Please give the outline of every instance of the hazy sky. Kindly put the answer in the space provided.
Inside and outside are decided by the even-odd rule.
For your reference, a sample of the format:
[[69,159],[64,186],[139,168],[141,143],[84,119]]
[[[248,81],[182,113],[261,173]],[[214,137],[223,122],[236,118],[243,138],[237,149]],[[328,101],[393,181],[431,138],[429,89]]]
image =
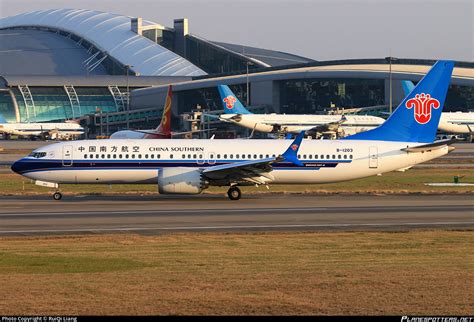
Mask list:
[[28,11],[56,8],[81,8],[112,12],[132,16],[138,16],[172,28],[174,18],[189,18],[190,32],[211,40],[240,44],[284,51],[319,60],[384,57],[390,55],[400,57],[474,61],[474,0],[371,0],[367,1],[353,0],[273,0],[205,0],[201,1],[179,0],[60,0],[0,0],[0,18]]

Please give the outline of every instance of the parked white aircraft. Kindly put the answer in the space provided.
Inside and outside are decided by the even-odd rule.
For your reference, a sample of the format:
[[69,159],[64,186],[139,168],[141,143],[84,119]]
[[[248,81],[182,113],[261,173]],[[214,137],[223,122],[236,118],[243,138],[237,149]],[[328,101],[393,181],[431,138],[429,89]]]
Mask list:
[[[442,113],[438,128],[440,132],[459,134],[468,134],[474,132],[474,112],[444,112]],[[410,81],[402,81],[402,85],[404,89],[405,94],[408,95],[416,86]]]
[[[59,183],[97,183],[102,184],[125,183],[143,183],[156,184],[161,194],[198,194],[210,186],[229,186],[228,195],[233,201],[242,197],[238,186],[278,184],[304,184],[336,182],[376,175],[396,170],[402,170],[447,154],[452,148],[448,146],[452,141],[434,141],[435,136],[454,64],[450,61],[438,61],[387,121],[377,128],[339,140],[303,140],[304,132],[300,133],[292,143],[287,140],[259,140],[255,139],[217,140],[110,140],[63,142],[39,148],[30,155],[12,164],[12,171],[35,180],[38,185],[58,188]],[[58,191],[52,196],[59,200],[63,195]]]
[[440,123],[438,129],[442,132],[461,134],[466,134],[474,132],[474,112],[443,112],[441,116]]
[[335,137],[342,137],[373,129],[382,124],[385,120],[379,117],[366,115],[309,115],[287,114],[253,114],[246,109],[230,89],[227,85],[218,85],[218,88],[224,109],[225,114],[219,115],[219,120],[232,123],[260,132],[281,134],[292,133],[298,133],[302,131],[306,131],[308,135],[315,137],[322,135],[329,135]]
[[0,133],[7,137],[14,135],[45,139],[56,139],[60,140],[65,139],[72,139],[85,133],[84,130],[79,124],[73,122],[53,123],[8,123],[0,114]]

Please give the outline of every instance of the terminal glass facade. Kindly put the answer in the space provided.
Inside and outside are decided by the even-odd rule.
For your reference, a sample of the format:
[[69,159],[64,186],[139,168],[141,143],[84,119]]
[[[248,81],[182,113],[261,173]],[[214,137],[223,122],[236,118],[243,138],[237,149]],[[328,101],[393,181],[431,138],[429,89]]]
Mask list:
[[[80,106],[75,107],[73,111],[68,95],[62,87],[31,87],[29,88],[33,98],[34,106],[26,106],[25,101],[18,88],[13,87],[12,90],[17,100],[21,122],[42,122],[59,121],[76,118],[80,117],[87,114],[92,114],[101,111],[104,113],[117,111],[117,107],[113,97],[108,88],[74,87],[78,97]],[[15,116],[14,107],[8,92],[0,93],[0,113],[5,115],[8,121],[15,121]],[[6,113],[1,113],[3,109]]]
[[[451,85],[448,87],[448,91],[443,109],[443,112],[474,112],[474,87],[469,86]],[[400,101],[403,100],[404,97],[400,97]],[[415,85],[419,82],[413,82]]]
[[24,99],[20,92],[17,88],[13,88],[19,109],[21,122],[45,122],[53,120],[68,119],[73,118],[73,113],[69,99],[63,88],[49,87],[30,87],[30,91],[32,95],[34,103],[34,106],[26,106]]
[[474,87],[454,85],[450,85],[448,91],[443,111],[450,112],[461,111],[465,112],[470,111],[474,111]]
[[291,114],[324,114],[333,107],[345,108],[384,105],[384,80],[370,79],[299,79],[295,80],[281,81],[279,87],[281,112]]
[[81,114],[92,114],[97,112],[95,111],[102,111],[103,113],[110,112],[116,112],[117,108],[114,100],[108,88],[101,88],[79,87],[75,87],[75,91],[78,96],[81,108]]
[[11,97],[8,91],[0,91],[0,115],[1,115],[9,122],[16,122],[16,119],[14,107]]

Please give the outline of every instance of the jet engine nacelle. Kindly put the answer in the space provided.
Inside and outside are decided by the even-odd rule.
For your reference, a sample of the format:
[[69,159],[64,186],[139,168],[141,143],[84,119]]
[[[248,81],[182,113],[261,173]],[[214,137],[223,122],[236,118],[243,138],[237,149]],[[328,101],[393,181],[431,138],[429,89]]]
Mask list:
[[164,168],[159,170],[158,179],[158,189],[160,194],[198,194],[208,187],[208,184],[204,178],[202,173],[199,169],[193,168],[177,167],[175,168]]

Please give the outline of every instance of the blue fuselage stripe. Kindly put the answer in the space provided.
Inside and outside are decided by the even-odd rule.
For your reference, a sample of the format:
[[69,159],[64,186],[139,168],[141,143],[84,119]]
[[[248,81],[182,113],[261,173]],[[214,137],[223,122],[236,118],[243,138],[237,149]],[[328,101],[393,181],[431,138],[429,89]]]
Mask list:
[[[169,167],[196,167],[203,168],[232,163],[242,162],[248,160],[221,160],[211,163],[194,160],[45,160],[23,159],[14,163],[14,171],[21,174],[32,172],[63,170],[142,170],[157,169]],[[319,161],[311,160],[301,160],[305,167],[298,166],[292,163],[286,162],[275,163],[271,166],[276,170],[318,170],[321,168],[334,168],[340,163],[349,163],[353,160],[323,160]]]

